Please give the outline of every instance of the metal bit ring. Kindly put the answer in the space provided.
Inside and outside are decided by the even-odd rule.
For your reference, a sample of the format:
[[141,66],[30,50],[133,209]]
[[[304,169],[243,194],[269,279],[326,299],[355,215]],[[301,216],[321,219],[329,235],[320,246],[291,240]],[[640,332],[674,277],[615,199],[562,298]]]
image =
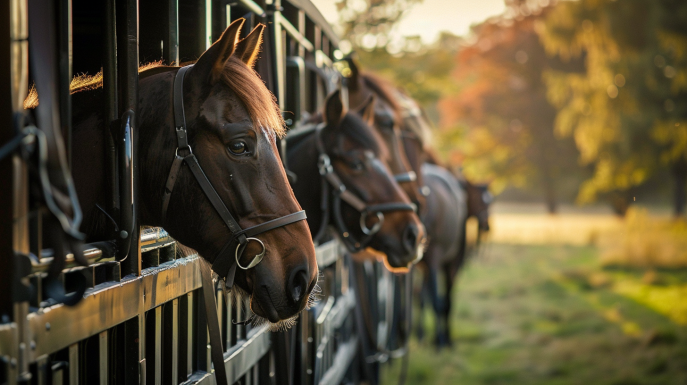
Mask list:
[[250,263],[245,267],[240,264],[239,259],[239,251],[242,247],[240,243],[237,247],[235,252],[235,256],[236,262],[238,267],[244,270],[247,270],[256,266],[261,262],[265,254],[266,250],[264,243],[260,240],[256,238],[247,238],[247,244],[243,245],[243,249],[241,251],[245,250],[245,246],[251,241],[255,241],[259,243],[262,247],[262,251],[254,257]]

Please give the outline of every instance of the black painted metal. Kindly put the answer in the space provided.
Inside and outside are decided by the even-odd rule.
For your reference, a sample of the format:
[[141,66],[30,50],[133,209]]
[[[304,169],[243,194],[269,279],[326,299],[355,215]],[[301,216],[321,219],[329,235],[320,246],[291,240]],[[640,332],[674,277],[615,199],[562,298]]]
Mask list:
[[[204,300],[201,294],[199,256],[179,256],[177,245],[162,228],[140,231],[136,213],[138,174],[137,153],[138,65],[161,59],[167,64],[196,59],[230,22],[240,17],[248,18],[243,36],[259,22],[269,25],[257,71],[284,109],[294,111],[290,124],[296,129],[303,117],[320,109],[326,93],[341,86],[331,65],[338,40],[314,6],[308,0],[275,0],[268,5],[264,0],[106,0],[100,3],[83,0],[56,1],[60,30],[56,43],[59,49],[60,102],[65,138],[70,131],[70,109],[67,89],[72,73],[103,71],[106,119],[104,130],[108,163],[104,172],[111,185],[111,195],[103,208],[119,226],[110,243],[100,243],[88,259],[105,258],[87,268],[93,276],[83,305],[69,314],[59,305],[44,313],[42,309],[48,302],[41,289],[47,252],[39,265],[26,265],[27,259],[5,259],[0,276],[0,384],[33,377],[36,383],[56,383],[147,384],[212,383]],[[382,266],[371,263],[354,268],[340,243],[334,240],[318,246],[318,262],[323,277],[321,302],[303,312],[296,326],[286,333],[268,333],[265,328],[233,324],[232,320],[245,320],[248,301],[216,291],[219,326],[225,346],[225,365],[230,383],[238,381],[243,384],[311,384],[356,383],[365,377],[359,347],[363,332],[356,324],[353,311],[358,278],[364,282],[373,330],[365,332],[376,334],[379,302],[375,295]],[[26,201],[28,182],[12,177],[26,172],[8,159],[0,160],[0,177],[13,183],[12,189],[0,189],[0,233],[16,235],[0,237],[0,253],[29,250],[41,254],[40,220],[30,227],[14,220],[17,206],[29,209]],[[5,30],[0,35],[0,92],[12,97],[11,90],[27,86],[28,77],[5,65],[18,58],[8,55],[10,46],[24,44]],[[37,290],[29,300],[4,294],[17,291],[11,283],[26,275]],[[0,98],[0,115],[10,128],[13,106],[9,98]],[[13,13],[30,18],[21,0],[10,0],[10,4],[21,9]],[[8,5],[0,6],[0,21],[12,22]],[[35,350],[21,349],[15,342],[35,342]],[[12,138],[8,130],[0,130],[0,144]],[[70,61],[69,35],[73,30],[74,60]],[[16,262],[28,268],[26,273],[8,268]],[[66,288],[73,284],[71,273],[62,276]],[[118,245],[118,254],[113,256],[113,243]],[[64,325],[79,324],[65,332]],[[99,46],[103,55],[91,54]],[[357,268],[369,273],[356,276]],[[71,3],[73,18],[68,17]]]

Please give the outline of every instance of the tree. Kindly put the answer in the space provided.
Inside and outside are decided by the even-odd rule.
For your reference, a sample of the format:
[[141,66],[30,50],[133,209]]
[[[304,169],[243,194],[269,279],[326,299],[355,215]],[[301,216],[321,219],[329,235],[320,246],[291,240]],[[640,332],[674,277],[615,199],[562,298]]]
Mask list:
[[549,53],[566,58],[583,58],[586,70],[582,73],[548,70],[544,75],[548,90],[548,98],[558,109],[555,127],[557,134],[573,137],[581,155],[581,163],[594,166],[594,175],[582,184],[577,198],[580,203],[592,202],[600,195],[610,196],[617,211],[622,215],[631,201],[634,190],[662,168],[667,167],[672,170],[675,181],[675,215],[683,215],[687,174],[687,5],[684,1],[666,0],[581,0],[576,2],[562,2],[548,14],[539,32],[543,43]]
[[399,53],[405,44],[404,38],[392,38],[392,30],[412,6],[424,0],[341,0],[336,3],[340,19],[339,23],[342,30],[342,36],[346,36],[354,49],[362,47],[368,50],[372,50],[376,48],[384,49],[388,48],[393,53]]
[[546,98],[547,89],[542,79],[542,73],[551,68],[574,70],[579,63],[564,64],[557,58],[547,56],[536,30],[548,8],[529,8],[526,2],[510,2],[508,15],[487,21],[473,28],[474,42],[460,50],[456,57],[453,76],[458,92],[443,98],[439,104],[444,151],[453,163],[462,163],[467,176],[488,176],[493,179],[492,188],[498,192],[509,185],[539,191],[543,196],[551,213],[556,211],[559,193],[559,185],[565,178],[576,177],[580,169],[576,163],[577,154],[571,140],[560,140],[554,133],[555,109]]

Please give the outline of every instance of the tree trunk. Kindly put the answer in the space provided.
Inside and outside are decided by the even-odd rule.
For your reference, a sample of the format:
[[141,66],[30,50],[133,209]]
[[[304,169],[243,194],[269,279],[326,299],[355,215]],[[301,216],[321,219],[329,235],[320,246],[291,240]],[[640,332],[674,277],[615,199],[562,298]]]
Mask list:
[[686,186],[687,182],[687,162],[683,159],[673,165],[674,184],[674,213],[675,217],[683,217],[685,214],[685,208],[687,197],[686,198],[687,192]]
[[610,193],[609,200],[614,212],[620,217],[624,217],[631,204],[633,200],[629,191],[615,191]]
[[547,207],[548,214],[557,214],[557,199],[555,186],[555,182],[551,172],[550,167],[544,167],[544,179],[545,199]]

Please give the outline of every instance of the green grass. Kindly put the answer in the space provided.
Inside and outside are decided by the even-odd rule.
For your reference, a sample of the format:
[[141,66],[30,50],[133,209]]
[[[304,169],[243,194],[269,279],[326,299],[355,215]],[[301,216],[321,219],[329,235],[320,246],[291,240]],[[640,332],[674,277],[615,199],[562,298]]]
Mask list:
[[[664,270],[648,273],[642,270],[602,268],[596,248],[590,247],[506,245],[490,244],[487,252],[480,259],[472,260],[461,274],[454,297],[453,313],[451,318],[454,348],[438,351],[431,345],[433,316],[427,311],[423,317],[429,337],[423,341],[411,340],[410,360],[407,384],[535,384],[558,385],[579,384],[586,385],[687,384],[687,328],[681,318],[668,311],[665,301],[656,306],[650,301],[661,296],[640,295],[631,290],[617,288],[638,287],[640,293],[685,285],[687,278],[683,270]],[[397,384],[401,360],[396,360],[382,368],[383,384]]]

